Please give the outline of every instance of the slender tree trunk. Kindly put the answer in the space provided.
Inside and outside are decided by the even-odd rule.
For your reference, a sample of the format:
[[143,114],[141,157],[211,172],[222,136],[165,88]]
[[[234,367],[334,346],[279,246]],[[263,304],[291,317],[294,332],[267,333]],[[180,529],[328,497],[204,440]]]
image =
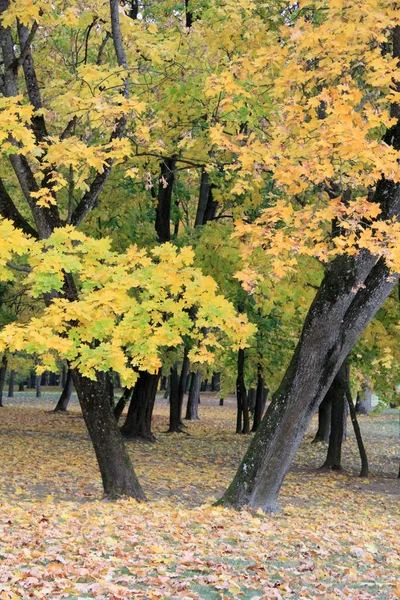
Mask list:
[[36,376],[35,382],[36,398],[42,397],[41,396],[41,376]]
[[[315,411],[324,397],[343,361],[363,331],[390,293],[397,281],[382,259],[378,261],[365,250],[355,257],[340,256],[327,267],[326,274],[306,317],[300,339],[287,371],[267,411],[231,484],[219,503],[236,507],[247,505],[259,507],[268,512],[279,510],[278,497],[280,488],[297,449]],[[400,210],[400,188],[388,193],[387,198],[396,193],[394,207]]]
[[188,356],[188,351],[186,347],[184,350],[184,354],[181,372],[179,380],[179,417],[180,427],[184,426],[182,419],[182,411],[183,403],[187,380],[189,372],[190,366],[190,362]]
[[14,396],[14,392],[15,374],[15,370],[11,370],[10,373],[9,377],[8,396],[9,398],[13,398]]
[[134,387],[126,419],[124,424],[120,430],[124,438],[129,440],[140,439],[153,442],[156,439],[151,430],[152,416],[157,390],[159,377],[159,373],[153,374],[144,371],[140,371],[139,376]]
[[165,389],[164,398],[165,400],[169,399],[170,396],[171,384],[170,376],[167,376],[166,379],[166,385]]
[[224,398],[220,398],[219,402],[219,406],[224,406]]
[[24,392],[24,384],[25,383],[21,382],[18,385],[18,391],[20,392]]
[[255,397],[255,403],[253,423],[251,431],[253,432],[257,431],[262,419],[262,416],[265,404],[264,399],[264,390],[265,386],[264,379],[262,376],[261,367],[262,366],[258,365],[256,396]]
[[6,354],[3,354],[1,362],[0,373],[0,407],[3,407],[3,394],[4,388],[7,369],[8,360]]
[[178,367],[176,363],[170,370],[170,411],[169,426],[168,433],[181,433],[182,431],[181,427],[180,410],[179,382],[180,380],[178,372]]
[[64,364],[62,368],[60,380],[60,385],[63,389],[64,388],[66,383],[67,377],[67,373],[68,369],[66,365]]
[[318,411],[318,429],[316,434],[312,442],[313,443],[325,442],[328,443],[331,429],[331,416],[332,404],[330,395],[328,393],[323,400],[320,405]]
[[125,388],[122,395],[121,396],[114,408],[113,413],[116,420],[118,422],[120,418],[121,417],[125,407],[129,400],[133,391],[133,388]]
[[66,376],[65,384],[59,399],[55,408],[53,412],[66,412],[72,395],[73,388],[73,384],[72,373],[69,367]]
[[139,501],[145,500],[146,498],[133,470],[132,465],[110,405],[108,391],[98,378],[94,381],[84,377],[75,369],[72,372],[74,385],[80,402],[84,419],[92,441],[101,473],[105,495],[111,498],[122,496],[130,496]]
[[341,456],[344,428],[344,418],[345,396],[348,383],[348,367],[346,359],[342,364],[331,385],[327,393],[331,403],[331,428],[327,456],[322,468],[329,468],[333,470],[341,470]]
[[169,241],[171,236],[170,231],[171,209],[172,190],[175,177],[176,157],[169,158],[165,158],[161,164],[161,172],[157,197],[156,216],[155,227],[159,242],[162,243]]
[[357,419],[356,412],[349,385],[347,385],[346,390],[346,396],[349,406],[350,414],[356,438],[360,456],[361,462],[361,466],[360,477],[368,477],[369,473],[369,469],[368,460],[359,425]]
[[187,404],[186,417],[184,417],[188,420],[199,420],[198,411],[198,407],[200,394],[201,380],[202,375],[201,370],[196,371],[198,372],[193,373]]
[[372,393],[371,389],[369,389],[367,385],[363,385],[362,390],[357,393],[357,396],[355,409],[357,414],[368,414],[372,409]]
[[215,392],[219,392],[220,390],[221,373],[219,372],[215,373],[213,373],[212,378],[211,387],[211,391]]
[[237,416],[236,433],[248,434],[250,431],[250,425],[248,404],[244,378],[244,370],[245,354],[243,349],[239,349],[238,353],[237,366],[236,394],[237,398]]

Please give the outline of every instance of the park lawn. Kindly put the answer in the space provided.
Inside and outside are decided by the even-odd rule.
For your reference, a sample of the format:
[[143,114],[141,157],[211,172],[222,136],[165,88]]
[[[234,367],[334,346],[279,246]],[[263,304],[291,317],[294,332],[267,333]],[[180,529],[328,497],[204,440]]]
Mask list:
[[157,402],[154,426],[157,444],[129,443],[133,463],[150,502],[142,505],[131,500],[101,501],[102,488],[94,454],[77,406],[65,415],[50,414],[46,396],[36,402],[25,395],[24,404],[2,407],[0,414],[1,457],[0,466],[0,600],[23,598],[94,598],[112,600],[122,598],[198,598],[202,599],[321,598],[400,598],[400,480],[396,479],[399,458],[398,413],[361,418],[372,474],[368,482],[358,479],[359,459],[352,434],[344,446],[344,473],[320,473],[315,470],[324,461],[325,446],[311,445],[312,431],[305,438],[281,494],[282,512],[276,515],[235,511],[211,506],[232,478],[249,438],[233,434],[235,414],[232,398],[221,408],[212,395],[204,395],[200,411],[202,421],[188,424],[188,434],[166,434],[168,406],[162,401]]

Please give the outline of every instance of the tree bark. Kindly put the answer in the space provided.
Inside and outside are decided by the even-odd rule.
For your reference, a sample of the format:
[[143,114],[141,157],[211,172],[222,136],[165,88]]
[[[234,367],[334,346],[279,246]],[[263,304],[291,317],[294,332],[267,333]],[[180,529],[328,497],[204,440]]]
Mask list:
[[198,411],[198,407],[200,394],[201,380],[202,375],[201,370],[199,370],[191,375],[194,375],[192,376],[188,399],[185,420],[199,420]]
[[361,466],[360,477],[368,477],[369,473],[369,469],[368,460],[359,425],[357,419],[356,412],[349,385],[347,385],[346,390],[346,396],[349,406],[350,414],[356,438],[360,456],[361,462]]
[[214,372],[212,376],[211,387],[211,391],[215,392],[219,392],[220,390],[221,373],[219,372],[215,373]]
[[328,443],[331,429],[331,415],[332,405],[331,398],[328,393],[323,400],[320,405],[318,411],[318,427],[317,432],[312,442],[312,443],[316,443],[323,442]]
[[362,386],[362,390],[357,393],[357,396],[355,408],[356,414],[368,414],[372,409],[372,392],[366,384]]
[[8,394],[8,398],[13,398],[14,396],[14,392],[15,374],[15,370],[11,370],[10,372],[9,379]]
[[248,434],[250,430],[249,410],[246,389],[244,379],[244,368],[245,356],[244,349],[239,349],[238,353],[237,364],[236,396],[237,398],[237,412],[236,433]]
[[161,172],[158,190],[157,199],[156,213],[155,228],[159,242],[164,243],[170,240],[171,236],[170,232],[171,206],[172,193],[175,176],[176,161],[176,157],[174,157],[164,159],[161,164]]
[[70,401],[73,389],[73,384],[72,373],[69,367],[66,375],[65,384],[59,399],[55,408],[53,412],[66,412]]
[[189,372],[190,366],[190,362],[188,356],[188,351],[185,347],[184,352],[181,373],[179,379],[179,385],[178,389],[179,397],[179,422],[181,427],[184,426],[182,419],[182,411],[184,396],[186,388],[186,384]]
[[3,354],[1,362],[0,373],[0,407],[3,407],[3,394],[5,382],[7,368],[8,360],[6,354]]
[[179,387],[179,380],[178,367],[176,363],[170,370],[170,409],[169,426],[168,433],[182,433],[181,424],[180,406]]
[[133,388],[125,388],[122,395],[121,396],[114,408],[113,413],[116,420],[118,422],[120,418],[121,417],[125,407],[130,398],[133,391]]
[[261,422],[264,408],[265,404],[264,399],[264,392],[265,384],[264,379],[262,376],[261,367],[262,366],[258,365],[257,374],[257,384],[255,400],[254,414],[253,423],[251,431],[256,432]]
[[132,468],[131,462],[110,405],[108,391],[99,379],[91,380],[82,376],[77,370],[73,369],[72,374],[74,385],[81,405],[83,416],[93,444],[101,474],[105,495],[112,499],[122,496],[128,496],[140,501],[146,500],[145,495]]
[[36,398],[37,398],[41,397],[41,376],[36,376],[35,381],[35,392]]
[[326,460],[321,467],[334,470],[341,470],[341,454],[344,430],[345,398],[346,391],[348,384],[348,367],[346,359],[342,364],[331,384],[326,396],[329,400],[331,404],[331,428]]
[[[363,331],[390,293],[398,279],[388,269],[382,259],[378,261],[366,251],[362,251],[355,257],[339,256],[327,268],[324,279],[307,314],[300,339],[287,371],[245,456],[234,479],[219,503],[239,508],[245,505],[259,507],[268,512],[279,510],[278,497],[279,491],[296,451],[314,413],[324,397],[343,361]],[[400,196],[396,188],[397,196],[393,205],[399,209]]]
[[139,439],[152,442],[156,439],[151,430],[152,415],[156,396],[159,378],[159,373],[153,374],[144,371],[140,371],[139,376],[134,387],[126,419],[124,424],[121,429],[123,437],[130,440]]

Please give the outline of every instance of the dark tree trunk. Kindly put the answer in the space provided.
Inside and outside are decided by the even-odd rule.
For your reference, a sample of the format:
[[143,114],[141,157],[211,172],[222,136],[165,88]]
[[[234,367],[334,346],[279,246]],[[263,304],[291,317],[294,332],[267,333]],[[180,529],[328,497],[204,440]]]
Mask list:
[[360,477],[368,477],[369,473],[369,469],[368,460],[359,425],[357,419],[355,408],[350,389],[350,385],[347,385],[346,392],[346,396],[348,401],[351,419],[353,425],[354,431],[356,438],[360,456],[361,462],[361,466]]
[[219,402],[219,406],[224,406],[224,398],[220,398]]
[[[234,479],[219,503],[239,507],[246,505],[259,507],[268,512],[278,510],[278,496],[280,488],[303,436],[315,411],[324,397],[343,361],[363,331],[390,293],[397,281],[382,259],[378,261],[367,252],[361,251],[357,257],[340,256],[327,266],[324,279],[308,312],[300,339],[287,371],[254,437]],[[400,189],[388,192],[387,199],[393,194],[395,198],[392,208],[400,209]]]
[[244,378],[244,370],[245,354],[243,349],[239,349],[238,353],[237,366],[236,394],[237,400],[237,412],[236,433],[248,434],[250,431],[250,425],[248,404]]
[[62,368],[60,380],[60,385],[63,389],[64,388],[66,383],[67,377],[67,373],[68,369],[66,365],[64,364]]
[[166,379],[166,385],[165,389],[164,398],[165,400],[169,399],[170,395],[171,383],[170,376],[167,376]]
[[180,405],[179,386],[180,378],[178,372],[178,367],[176,363],[170,370],[170,411],[169,426],[168,433],[182,433],[181,424]]
[[247,395],[248,405],[248,407],[250,411],[254,411],[255,407],[256,393],[256,389],[254,388],[249,388]]
[[328,443],[331,429],[331,414],[332,404],[330,395],[328,393],[323,400],[320,405],[318,411],[318,427],[317,432],[312,442],[313,443],[325,442]]
[[159,377],[159,373],[153,374],[144,371],[140,371],[139,376],[134,387],[126,419],[121,431],[124,438],[129,440],[140,439],[153,442],[156,439],[151,430],[152,416],[157,390]]
[[265,406],[264,395],[265,384],[260,365],[258,365],[257,384],[255,399],[255,403],[253,423],[251,431],[256,432],[261,422],[264,409]]
[[219,372],[212,374],[211,391],[215,392],[219,392],[220,391],[220,387],[221,373]]
[[167,387],[167,377],[162,375],[160,385],[160,389],[161,391],[165,391]]
[[84,419],[92,441],[101,473],[105,495],[111,498],[122,496],[132,497],[139,501],[145,500],[146,498],[133,470],[132,465],[110,405],[108,391],[98,379],[94,381],[84,377],[75,369],[72,373],[74,385],[80,402]]
[[192,374],[191,384],[189,392],[188,400],[187,404],[186,417],[184,417],[188,420],[199,420],[198,411],[198,407],[200,394],[201,380],[202,374],[200,370]]
[[20,392],[24,392],[24,384],[25,383],[21,382],[18,385],[18,391]]
[[41,376],[36,376],[35,382],[36,398],[42,397],[41,396]]
[[159,242],[164,243],[170,240],[171,201],[173,185],[175,177],[176,157],[172,157],[170,158],[165,158],[161,164],[161,172],[158,190],[157,199],[156,214],[155,227]]
[[341,454],[344,430],[345,398],[346,391],[348,384],[348,368],[347,361],[344,361],[336,375],[326,395],[330,399],[331,405],[331,428],[327,456],[322,468],[329,468],[333,470],[341,470]]
[[73,382],[71,369],[68,369],[66,376],[65,384],[59,399],[55,408],[53,412],[66,412],[72,395],[73,387]]
[[1,362],[0,373],[0,407],[3,407],[3,396],[5,381],[7,369],[8,360],[6,354],[3,354]]
[[179,421],[181,426],[185,426],[182,422],[182,411],[183,403],[187,380],[189,372],[190,366],[190,362],[188,356],[188,351],[185,347],[184,354],[181,372],[179,380]]
[[10,373],[9,377],[8,396],[9,398],[13,398],[14,396],[14,392],[15,374],[15,370],[11,370]]
[[36,386],[36,375],[34,370],[31,370],[29,374],[28,387],[31,388],[35,388]]
[[57,378],[57,374],[52,372],[49,375],[49,385],[52,386],[57,386],[58,382]]
[[49,374],[46,370],[41,376],[41,383],[40,381],[41,386],[48,386],[49,380]]
[[119,421],[120,417],[121,417],[125,407],[129,400],[133,391],[133,388],[125,388],[122,395],[115,406],[113,412],[115,418],[117,422]]

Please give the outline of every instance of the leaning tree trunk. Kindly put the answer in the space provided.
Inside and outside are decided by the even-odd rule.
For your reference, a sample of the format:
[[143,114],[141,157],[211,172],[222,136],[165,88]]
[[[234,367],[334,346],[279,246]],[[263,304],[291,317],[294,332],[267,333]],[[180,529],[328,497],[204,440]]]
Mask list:
[[199,420],[198,412],[198,408],[200,393],[201,381],[202,375],[201,370],[196,371],[198,372],[193,373],[188,398],[185,420]]
[[127,387],[126,387],[123,392],[123,393],[119,399],[113,410],[113,413],[116,420],[118,422],[120,418],[121,417],[125,407],[129,400],[133,391],[133,388]]
[[55,408],[53,412],[66,412],[72,395],[73,387],[72,373],[69,367],[66,375],[65,384],[59,399]]
[[93,444],[102,477],[104,492],[107,497],[114,498],[121,496],[127,496],[132,497],[139,501],[145,500],[146,498],[132,467],[129,456],[110,405],[109,393],[99,379],[91,380],[81,375],[77,370],[73,369],[72,373],[74,385],[81,405],[83,416]]
[[318,428],[315,436],[312,443],[329,442],[329,438],[331,429],[331,415],[332,405],[331,398],[328,392],[323,400],[320,405],[318,411]]
[[2,401],[6,375],[7,367],[8,362],[6,354],[3,354],[1,362],[0,373],[0,407],[3,407],[3,403]]
[[159,373],[153,374],[144,371],[140,371],[133,392],[125,422],[121,429],[121,432],[124,438],[129,440],[140,439],[153,442],[156,439],[151,430],[152,416],[157,390],[159,377]]
[[361,466],[360,477],[368,477],[369,473],[369,468],[367,455],[365,447],[363,442],[361,433],[357,418],[356,412],[354,404],[349,385],[347,385],[346,392],[346,396],[348,401],[351,419],[353,425],[354,431],[356,438],[360,456],[361,462]]
[[329,438],[329,442],[326,459],[322,467],[324,469],[341,470],[341,456],[344,428],[345,400],[346,390],[348,386],[349,372],[347,361],[345,360],[334,378],[326,395],[331,404],[331,429]]
[[[278,496],[280,488],[298,447],[315,411],[324,397],[343,361],[363,331],[395,286],[397,279],[388,269],[382,259],[378,261],[365,250],[355,257],[340,256],[328,266],[325,276],[307,315],[299,342],[286,373],[260,426],[254,437],[234,479],[219,503],[236,507],[247,505],[259,507],[268,512],[278,510]],[[393,206],[398,212],[400,206],[400,189],[396,188]]]

